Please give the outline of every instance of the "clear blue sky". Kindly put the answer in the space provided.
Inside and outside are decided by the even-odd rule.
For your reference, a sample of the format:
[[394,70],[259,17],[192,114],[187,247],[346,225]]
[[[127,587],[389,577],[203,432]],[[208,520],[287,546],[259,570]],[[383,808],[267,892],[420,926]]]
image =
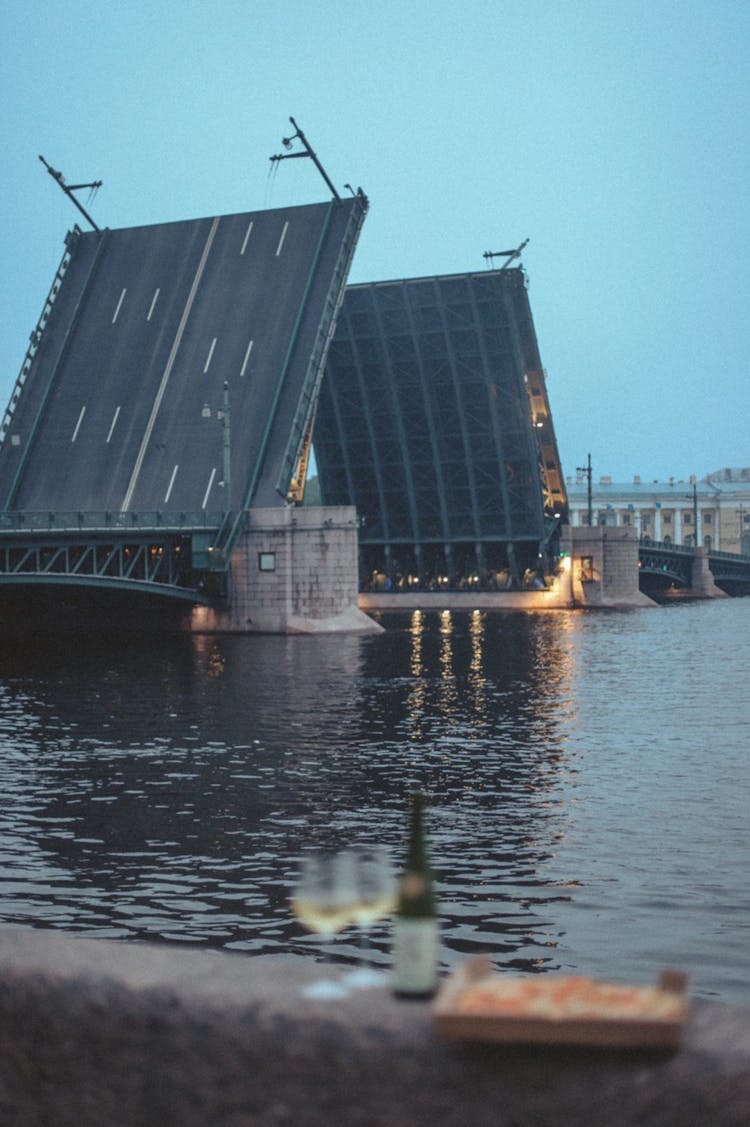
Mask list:
[[750,353],[750,2],[746,0],[493,0],[276,1],[234,0],[4,0],[0,13],[3,176],[0,252],[0,398],[5,406],[70,228],[79,215],[36,159],[40,153],[72,183],[102,178],[104,185],[90,208],[99,226],[120,227],[317,201],[328,194],[310,161],[286,161],[271,178],[269,160],[295,115],[336,185],[362,185],[372,204],[350,279],[364,281],[484,269],[483,253],[530,241],[523,257],[562,459],[567,475],[591,452],[595,477],[665,479],[750,463],[748,360]]

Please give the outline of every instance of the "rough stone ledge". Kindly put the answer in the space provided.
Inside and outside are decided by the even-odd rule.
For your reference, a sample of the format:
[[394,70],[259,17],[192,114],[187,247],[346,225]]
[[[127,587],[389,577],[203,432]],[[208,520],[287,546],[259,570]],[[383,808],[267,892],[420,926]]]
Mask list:
[[180,947],[84,939],[50,931],[10,929],[0,931],[0,1122],[6,1127],[303,1127],[547,1127],[615,1125],[747,1127],[750,1113],[750,1010],[694,1001],[682,1049],[672,1055],[531,1050],[439,1042],[432,1036],[429,1005],[394,1001],[386,989],[352,990],[341,1000],[313,1000],[302,995],[306,984],[347,973],[299,957],[258,957],[188,950]]

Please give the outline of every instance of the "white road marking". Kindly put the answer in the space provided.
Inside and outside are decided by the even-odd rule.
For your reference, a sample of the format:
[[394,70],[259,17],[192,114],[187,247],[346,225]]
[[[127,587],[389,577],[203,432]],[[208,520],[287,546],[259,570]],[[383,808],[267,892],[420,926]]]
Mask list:
[[216,473],[216,467],[214,467],[211,472],[208,484],[203,500],[201,508],[205,510],[206,508],[210,492],[211,491]]
[[283,228],[282,232],[276,251],[276,256],[279,256],[286,236],[289,225],[289,221],[286,221]]
[[124,297],[127,291],[126,288],[123,288],[112,319],[113,324],[116,322]]
[[219,217],[215,217],[213,221],[186,303],[162,378],[144,434],[127,491],[120,510],[127,511],[132,498],[158,412],[166,389],[197,291],[219,223]]
[[106,441],[107,444],[109,444],[110,440],[116,424],[120,411],[120,406],[118,405],[114,413],[114,414]]
[[76,425],[71,439],[71,444],[75,443],[78,433],[80,427],[86,410],[86,404],[81,409],[81,411]]
[[218,338],[213,338],[203,370],[203,373],[206,374],[209,368],[213,354],[217,339]]
[[150,308],[146,320],[150,321],[155,306],[160,292],[160,288],[157,288],[154,294]]
[[178,469],[178,464],[175,464],[169,483],[167,491],[164,500],[165,505],[168,503],[172,490]]
[[253,221],[251,220],[248,225],[240,253],[242,255],[244,255],[250,235],[252,231],[253,225]]
[[244,358],[240,373],[244,377],[251,351],[253,347],[253,342],[252,338],[249,342]]

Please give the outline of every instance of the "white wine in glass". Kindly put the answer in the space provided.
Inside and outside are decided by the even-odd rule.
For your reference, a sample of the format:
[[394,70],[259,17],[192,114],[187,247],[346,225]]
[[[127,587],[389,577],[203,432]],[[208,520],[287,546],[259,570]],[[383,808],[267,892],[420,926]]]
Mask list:
[[356,899],[352,914],[354,922],[367,931],[374,922],[390,913],[395,908],[396,888],[387,851],[381,848],[361,849],[354,851],[354,866],[356,890]]
[[291,906],[294,915],[305,928],[316,933],[323,939],[331,939],[352,921],[357,896],[351,859],[347,854],[340,853],[335,855],[309,854],[303,858],[300,877],[293,894]]
[[393,911],[396,900],[396,886],[387,850],[380,847],[355,849],[352,854],[356,891],[356,899],[352,913],[353,920],[362,930],[362,940],[360,946],[360,966],[347,978],[351,985],[364,987],[381,985],[383,975],[366,966],[366,949],[369,943],[369,932],[373,923]]

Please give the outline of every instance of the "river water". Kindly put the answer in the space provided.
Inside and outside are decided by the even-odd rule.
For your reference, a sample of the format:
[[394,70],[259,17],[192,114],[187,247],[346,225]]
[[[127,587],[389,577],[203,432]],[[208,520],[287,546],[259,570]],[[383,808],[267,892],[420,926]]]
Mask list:
[[[417,787],[430,795],[430,843],[441,903],[443,964],[447,969],[469,953],[490,952],[501,969],[587,973],[648,982],[667,964],[689,971],[694,994],[750,1005],[750,598],[616,612],[390,614],[381,618],[386,633],[364,637],[163,637],[84,642],[80,637],[15,643],[0,654],[0,924],[56,928],[88,936],[177,942],[247,953],[293,953],[352,962],[359,958],[357,933],[348,930],[324,949],[289,916],[288,899],[301,854],[308,848],[383,843],[401,859],[406,828],[405,796]],[[390,931],[385,921],[372,932],[370,959],[386,966]]]

